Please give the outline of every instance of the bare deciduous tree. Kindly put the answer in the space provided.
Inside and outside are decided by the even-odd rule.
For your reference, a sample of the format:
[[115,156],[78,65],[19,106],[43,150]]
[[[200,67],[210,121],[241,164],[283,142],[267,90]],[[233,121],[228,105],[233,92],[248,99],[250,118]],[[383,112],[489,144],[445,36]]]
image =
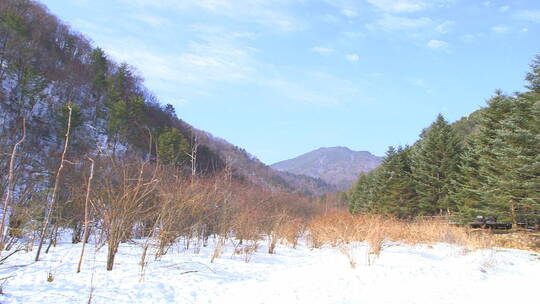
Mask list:
[[84,254],[85,248],[86,243],[88,238],[89,214],[89,206],[91,186],[92,181],[94,174],[94,161],[91,157],[86,157],[90,160],[91,164],[90,169],[90,174],[88,180],[87,188],[86,192],[84,210],[84,223],[83,242],[82,246],[81,253],[77,269],[77,273],[79,273],[80,272]]
[[69,102],[67,105],[68,109],[68,115],[67,128],[65,136],[64,147],[61,157],[60,164],[56,174],[54,186],[49,205],[46,211],[46,214],[42,230],[38,247],[36,254],[35,261],[39,260],[40,255],[44,240],[47,233],[50,221],[51,215],[55,206],[56,201],[59,188],[60,178],[61,173],[65,163],[66,162],[65,157],[68,148],[69,140],[71,125],[72,112],[73,108]]
[[10,159],[8,175],[8,180],[5,198],[3,203],[2,214],[2,220],[0,226],[0,234],[1,232],[0,241],[0,256],[5,247],[6,235],[5,227],[6,219],[8,216],[8,212],[9,206],[11,202],[14,185],[14,169],[18,147],[23,143],[26,137],[26,121],[24,117],[22,119],[22,125],[23,133],[21,139],[14,144]]
[[107,270],[112,270],[114,265],[114,260],[120,243],[130,237],[133,228],[136,221],[141,219],[142,215],[146,214],[153,206],[148,201],[154,194],[158,181],[157,176],[157,168],[150,169],[146,162],[129,164],[130,163],[117,163],[113,160],[110,164],[110,170],[102,179],[99,190],[97,191],[96,200],[93,204],[97,212],[101,215],[107,238],[108,249],[107,262]]

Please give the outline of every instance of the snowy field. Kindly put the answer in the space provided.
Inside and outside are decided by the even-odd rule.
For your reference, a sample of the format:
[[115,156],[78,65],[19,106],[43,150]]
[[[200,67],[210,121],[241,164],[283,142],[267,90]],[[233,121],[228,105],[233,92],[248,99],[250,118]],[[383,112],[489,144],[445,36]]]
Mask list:
[[[92,245],[88,246],[82,273],[75,272],[81,246],[65,242],[54,248],[37,263],[33,263],[34,252],[16,254],[0,267],[0,278],[11,277],[4,282],[0,303],[87,303],[93,284],[92,303],[323,303],[490,303],[538,303],[538,280],[540,276],[540,255],[527,251],[503,249],[468,252],[463,248],[446,244],[411,246],[395,244],[384,249],[373,265],[367,266],[367,245],[360,243],[354,251],[359,261],[355,270],[351,268],[347,259],[338,249],[329,247],[310,249],[303,243],[296,249],[278,245],[275,255],[266,254],[267,249],[263,244],[247,264],[242,256],[233,255],[232,243],[228,245],[221,257],[210,264],[213,244],[198,253],[183,249],[181,244],[173,248],[157,262],[150,256],[142,282],[138,266],[143,246],[136,243],[122,244],[117,255],[114,271],[105,271],[106,246],[96,253]],[[52,282],[46,281],[49,273],[54,277]]]

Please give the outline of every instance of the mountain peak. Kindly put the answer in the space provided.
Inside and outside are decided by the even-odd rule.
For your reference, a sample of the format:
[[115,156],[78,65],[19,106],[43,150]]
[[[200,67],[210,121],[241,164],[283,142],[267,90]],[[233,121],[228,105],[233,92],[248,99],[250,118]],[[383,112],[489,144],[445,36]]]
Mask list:
[[334,147],[322,147],[315,150],[313,151],[345,151],[350,152],[348,151],[355,152],[347,147],[343,146],[336,146]]
[[322,147],[294,158],[272,164],[271,167],[277,170],[319,178],[330,184],[334,185],[341,190],[347,189],[351,184],[355,182],[359,174],[364,172],[368,172],[380,165],[382,158],[374,155],[367,151],[354,151],[347,147],[340,146],[334,147]]

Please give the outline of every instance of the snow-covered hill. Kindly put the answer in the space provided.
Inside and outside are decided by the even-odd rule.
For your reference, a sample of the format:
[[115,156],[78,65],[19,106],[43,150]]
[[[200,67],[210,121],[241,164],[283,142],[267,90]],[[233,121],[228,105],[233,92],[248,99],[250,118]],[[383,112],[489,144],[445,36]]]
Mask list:
[[[96,252],[91,244],[81,273],[75,273],[81,244],[62,243],[37,263],[33,262],[34,253],[17,253],[0,267],[0,278],[5,278],[0,303],[87,303],[91,293],[93,303],[311,303],[491,303],[533,303],[537,298],[537,279],[540,275],[540,256],[533,252],[505,249],[468,251],[461,247],[447,244],[412,246],[393,244],[384,249],[373,265],[366,265],[367,244],[359,243],[355,250],[358,260],[356,269],[350,268],[348,260],[338,249],[330,247],[310,249],[303,243],[296,249],[280,245],[274,255],[267,254],[263,242],[248,264],[241,255],[233,255],[232,243],[228,245],[221,257],[210,263],[213,244],[194,254],[195,249],[183,250],[183,244],[176,245],[158,262],[151,255],[141,280],[139,261],[142,250],[140,243],[123,244],[119,250],[114,271],[105,271],[106,247]],[[46,281],[50,272],[53,282]]]

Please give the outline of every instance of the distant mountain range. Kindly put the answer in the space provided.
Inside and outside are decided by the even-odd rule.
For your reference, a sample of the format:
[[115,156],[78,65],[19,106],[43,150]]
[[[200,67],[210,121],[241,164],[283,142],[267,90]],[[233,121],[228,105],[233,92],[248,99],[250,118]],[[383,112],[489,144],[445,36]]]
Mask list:
[[327,183],[335,186],[341,190],[346,190],[355,182],[359,174],[363,172],[369,172],[381,164],[382,158],[374,155],[367,151],[353,151],[346,147],[330,147],[326,148],[321,148],[304,154],[292,159],[281,161],[269,166],[274,169],[300,175],[304,175],[321,179]]

